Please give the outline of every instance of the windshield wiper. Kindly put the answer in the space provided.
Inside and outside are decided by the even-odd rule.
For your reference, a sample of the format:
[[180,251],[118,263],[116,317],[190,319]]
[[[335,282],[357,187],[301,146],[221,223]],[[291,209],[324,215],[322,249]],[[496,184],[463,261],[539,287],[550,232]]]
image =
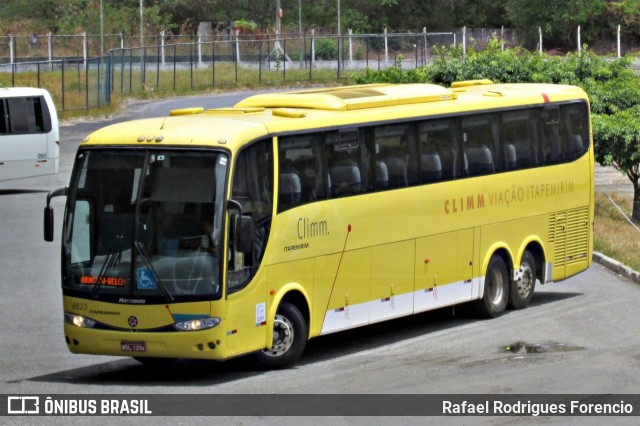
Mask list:
[[168,301],[174,301],[174,298],[167,289],[164,284],[161,280],[157,273],[144,249],[142,243],[135,241],[134,245],[137,251],[145,264],[153,276],[161,291],[167,300]]
[[111,253],[108,253],[104,262],[100,270],[95,284],[92,291],[91,295],[94,299],[98,297],[98,292],[101,287],[107,273],[110,270],[120,262],[121,258],[121,252],[115,252]]

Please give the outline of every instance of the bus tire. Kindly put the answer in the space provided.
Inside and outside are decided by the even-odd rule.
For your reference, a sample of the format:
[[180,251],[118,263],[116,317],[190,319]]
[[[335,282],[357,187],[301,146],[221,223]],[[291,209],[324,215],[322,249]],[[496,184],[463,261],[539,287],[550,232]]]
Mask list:
[[289,302],[283,301],[278,308],[274,323],[273,336],[273,346],[255,354],[255,360],[260,364],[266,367],[273,368],[279,368],[289,366],[300,357],[305,347],[308,335],[306,322],[303,315],[297,307]]
[[519,280],[512,280],[510,287],[508,305],[509,309],[522,309],[528,306],[533,297],[537,278],[536,273],[536,265],[534,256],[527,249],[523,254],[520,266]]
[[507,305],[509,290],[509,280],[507,268],[505,262],[501,256],[497,255],[493,255],[490,260],[485,277],[483,297],[474,304],[475,311],[481,316],[487,318],[494,318],[500,316],[505,310]]

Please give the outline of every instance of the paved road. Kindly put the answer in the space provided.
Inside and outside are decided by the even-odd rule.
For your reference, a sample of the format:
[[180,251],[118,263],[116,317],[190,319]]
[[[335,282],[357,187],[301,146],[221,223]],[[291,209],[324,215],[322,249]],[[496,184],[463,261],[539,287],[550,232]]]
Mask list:
[[[57,219],[56,241],[50,244],[42,242],[42,211],[46,194],[19,190],[47,190],[67,184],[74,150],[86,131],[105,123],[91,121],[64,125],[62,132],[63,159],[60,173],[54,177],[42,177],[0,183],[0,314],[2,318],[0,333],[0,394],[108,393],[231,394],[256,393],[380,393],[384,394],[439,393],[465,394],[470,393],[543,393],[637,393],[640,388],[640,317],[637,313],[640,300],[640,287],[597,265],[586,272],[563,282],[540,286],[531,307],[488,321],[477,320],[461,309],[446,309],[311,340],[300,362],[293,368],[280,371],[258,371],[244,359],[223,363],[196,361],[179,361],[172,370],[147,368],[130,359],[98,356],[72,355],[67,351],[63,336],[59,266],[60,228],[63,200],[55,199]],[[155,109],[170,109],[198,103],[190,99],[139,104],[129,110],[127,117],[166,113]],[[267,417],[216,419],[225,424],[313,424],[313,419]],[[21,419],[5,419],[12,424],[62,424],[62,419],[33,418]],[[350,418],[333,418],[337,424],[370,424],[372,419]],[[483,423],[498,424],[523,423],[529,419],[483,419]],[[121,418],[117,424],[150,424],[158,420]],[[414,424],[416,419],[393,418],[379,421]],[[506,351],[505,347],[530,347],[534,353]],[[597,419],[573,419],[574,424],[595,424]],[[471,419],[446,419],[452,424],[472,424]],[[81,418],[63,419],[66,425],[84,422]],[[543,422],[564,424],[570,419],[554,418]],[[631,424],[628,418],[619,418],[607,423]],[[180,422],[193,423],[199,419],[189,418]]]

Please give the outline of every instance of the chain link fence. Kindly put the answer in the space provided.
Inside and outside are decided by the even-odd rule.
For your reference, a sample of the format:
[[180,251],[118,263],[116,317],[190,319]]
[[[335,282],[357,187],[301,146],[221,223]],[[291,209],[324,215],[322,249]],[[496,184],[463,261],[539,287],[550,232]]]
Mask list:
[[[369,68],[379,70],[391,67],[413,68],[429,64],[433,57],[433,47],[457,45],[482,50],[492,37],[499,38],[507,48],[518,44],[517,36],[512,30],[463,28],[455,32],[429,33],[425,31],[417,33],[346,34],[339,37],[334,34],[288,34],[280,36],[231,34],[174,37],[154,36],[141,39],[111,34],[100,37],[84,35],[76,36],[0,36],[0,86],[24,86],[43,87],[50,91],[60,111],[87,110],[109,104],[113,94],[126,96],[157,92],[174,92],[183,93],[193,90],[239,86],[280,85],[292,82],[312,82],[333,81],[348,78],[352,73]],[[158,42],[140,48],[141,43]],[[108,52],[100,56],[100,50]]]

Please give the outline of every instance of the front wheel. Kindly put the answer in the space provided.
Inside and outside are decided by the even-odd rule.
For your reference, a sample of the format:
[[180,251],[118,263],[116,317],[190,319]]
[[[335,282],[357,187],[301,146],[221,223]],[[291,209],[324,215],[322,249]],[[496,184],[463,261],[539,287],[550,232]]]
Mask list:
[[282,302],[279,307],[275,319],[273,329],[273,343],[271,347],[255,354],[256,361],[260,364],[269,367],[284,367],[289,365],[296,361],[301,355],[305,347],[308,333],[306,321],[298,308],[293,304],[286,302]]
[[495,255],[490,259],[485,278],[483,297],[474,304],[475,311],[483,317],[492,318],[499,316],[505,311],[507,304],[509,292],[509,279],[506,265],[502,257]]

